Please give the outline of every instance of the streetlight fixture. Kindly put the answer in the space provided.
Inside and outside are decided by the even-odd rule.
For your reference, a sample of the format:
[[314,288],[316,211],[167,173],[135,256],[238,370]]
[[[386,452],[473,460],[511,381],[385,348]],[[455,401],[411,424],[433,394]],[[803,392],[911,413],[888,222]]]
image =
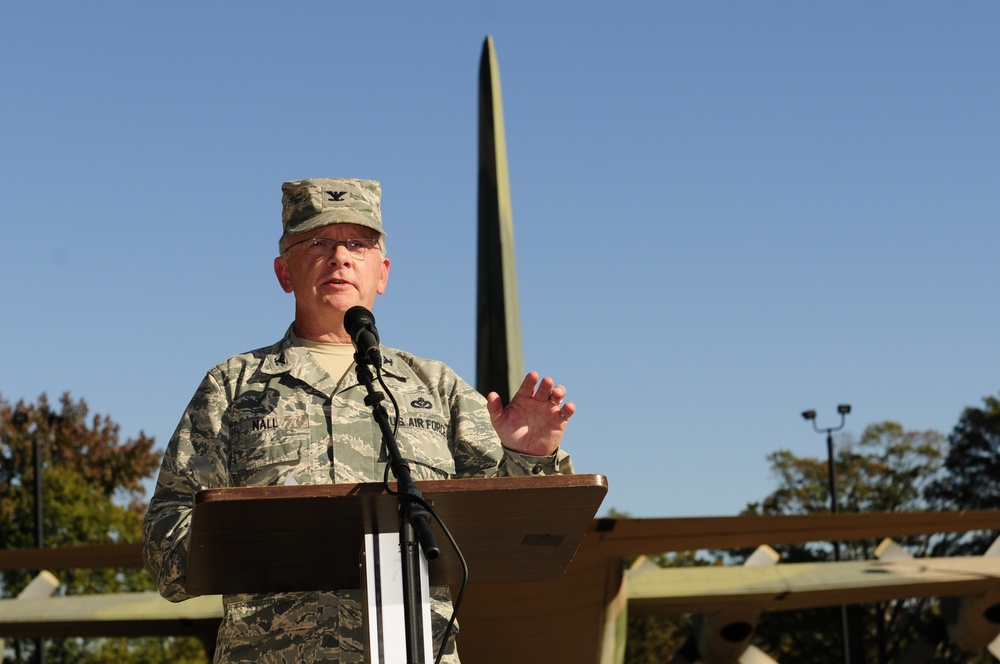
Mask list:
[[[837,406],[837,411],[841,417],[840,424],[836,427],[820,429],[816,423],[816,410],[807,410],[802,413],[802,417],[811,422],[815,433],[826,433],[827,437],[828,465],[828,483],[831,506],[831,512],[835,514],[838,510],[838,501],[837,496],[832,433],[839,431],[844,427],[847,414],[851,413],[851,406],[847,404],[841,404]],[[839,546],[835,542],[835,559],[839,561]]]
[[[847,414],[851,413],[851,406],[847,404],[838,404],[837,411],[841,418],[839,426],[820,429],[816,424],[816,410],[807,410],[802,412],[802,417],[811,422],[815,433],[826,433],[826,439],[828,455],[828,482],[831,510],[833,514],[839,513],[838,506],[832,433],[839,431],[844,427]],[[850,646],[847,607],[842,604],[841,610],[844,652],[844,660],[846,664],[850,664]],[[835,561],[840,561],[840,546],[839,541],[833,541],[834,555]]]

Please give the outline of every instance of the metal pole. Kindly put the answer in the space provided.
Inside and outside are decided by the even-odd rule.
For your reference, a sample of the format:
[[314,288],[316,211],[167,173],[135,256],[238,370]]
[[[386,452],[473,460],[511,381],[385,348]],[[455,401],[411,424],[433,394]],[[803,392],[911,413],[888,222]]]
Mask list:
[[[821,429],[816,425],[816,412],[812,410],[802,412],[803,418],[809,420],[817,433],[826,433],[826,438],[828,457],[828,482],[830,499],[831,513],[835,514],[839,511],[837,495],[834,451],[832,433],[843,428],[846,420],[846,414],[850,412],[850,405],[842,404],[838,406],[838,412],[841,416],[840,426]],[[848,613],[846,605],[841,605],[842,638],[843,642],[845,664],[851,664],[851,653],[849,631]],[[841,560],[840,541],[832,541],[835,562]]]
[[[44,534],[42,484],[42,458],[37,429],[32,435],[34,471],[35,515],[35,546],[40,550],[44,545]],[[44,640],[40,638],[35,640],[36,652],[35,661],[39,664],[45,664]]]
[[36,432],[33,438],[33,448],[34,476],[35,480],[34,485],[35,503],[34,508],[35,524],[36,528],[35,537],[35,544],[36,548],[43,548],[44,544],[44,534],[42,492],[42,464],[41,451]]
[[829,490],[831,505],[831,513],[838,513],[838,502],[836,488],[836,483],[833,441],[832,434],[832,429],[827,429],[828,468]]
[[[838,503],[836,487],[836,478],[834,460],[832,429],[827,429],[828,468],[829,490],[831,505],[831,513],[835,514],[838,513]],[[842,637],[844,646],[844,658],[845,664],[850,664],[851,660],[850,653],[850,643],[847,608],[846,604],[841,606]],[[835,561],[841,561],[839,541],[834,541],[833,544]]]
[[[24,430],[26,434],[31,436],[32,442],[34,474],[34,486],[35,500],[34,509],[36,530],[35,535],[35,542],[36,548],[42,548],[44,535],[42,516],[42,466],[37,426],[28,429],[28,414],[22,410],[18,410],[13,415],[11,420],[14,425]],[[44,644],[43,639],[34,639],[35,647],[35,655],[34,660],[40,664],[45,663]],[[58,416],[50,415],[50,426]]]

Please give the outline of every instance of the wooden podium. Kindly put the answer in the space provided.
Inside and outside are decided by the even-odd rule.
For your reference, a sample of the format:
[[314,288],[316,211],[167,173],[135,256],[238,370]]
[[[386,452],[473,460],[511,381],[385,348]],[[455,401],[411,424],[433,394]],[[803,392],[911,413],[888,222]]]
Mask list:
[[[398,531],[398,498],[378,483],[208,489],[197,493],[193,517],[186,589],[191,594],[258,593],[361,588],[361,555],[365,533]],[[607,481],[603,475],[552,476],[420,481],[416,484],[452,533],[469,566],[469,584],[551,579],[565,572],[607,492]],[[441,557],[427,565],[431,585],[453,585],[462,581],[460,562],[436,523],[431,524],[441,549]]]

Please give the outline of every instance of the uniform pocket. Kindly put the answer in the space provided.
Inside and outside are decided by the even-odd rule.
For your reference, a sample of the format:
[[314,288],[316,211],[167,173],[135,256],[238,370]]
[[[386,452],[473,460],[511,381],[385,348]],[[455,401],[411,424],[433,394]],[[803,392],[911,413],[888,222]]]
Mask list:
[[410,461],[414,479],[445,479],[455,476],[455,462],[450,445],[451,433],[451,426],[449,414],[436,399],[436,395],[425,392],[416,392],[408,393],[402,390],[397,399],[400,409],[399,425],[397,439],[401,454]]
[[302,451],[309,439],[309,429],[279,429],[250,431],[240,437],[238,442],[232,445],[230,451],[229,468],[234,486],[267,486],[283,484],[287,473],[298,465],[302,456]]

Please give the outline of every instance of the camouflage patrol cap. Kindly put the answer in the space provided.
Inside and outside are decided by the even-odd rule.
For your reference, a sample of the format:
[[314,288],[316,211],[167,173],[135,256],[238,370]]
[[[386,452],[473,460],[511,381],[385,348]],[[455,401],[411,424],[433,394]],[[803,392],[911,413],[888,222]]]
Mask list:
[[382,225],[380,207],[380,182],[371,180],[336,178],[316,178],[283,182],[282,219],[284,234],[296,235],[328,225],[342,223],[355,224],[373,229],[381,235],[385,235]]

